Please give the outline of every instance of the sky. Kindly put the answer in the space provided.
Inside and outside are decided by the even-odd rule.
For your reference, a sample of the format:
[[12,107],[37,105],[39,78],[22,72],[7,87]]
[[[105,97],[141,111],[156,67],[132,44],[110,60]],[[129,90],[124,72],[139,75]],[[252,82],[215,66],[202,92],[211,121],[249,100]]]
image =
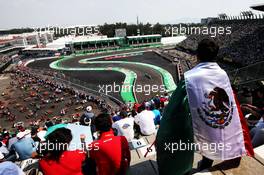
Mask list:
[[137,16],[139,16],[139,21],[144,23],[149,22],[153,24],[158,22],[163,24],[168,23],[191,22],[199,22],[202,17],[212,17],[216,16],[220,13],[225,13],[229,15],[238,15],[242,11],[249,10],[251,5],[263,3],[263,0],[70,0],[0,0],[0,29],[3,29],[19,27],[34,27],[55,26],[86,25],[96,25],[106,23],[124,22],[131,23],[136,23]]

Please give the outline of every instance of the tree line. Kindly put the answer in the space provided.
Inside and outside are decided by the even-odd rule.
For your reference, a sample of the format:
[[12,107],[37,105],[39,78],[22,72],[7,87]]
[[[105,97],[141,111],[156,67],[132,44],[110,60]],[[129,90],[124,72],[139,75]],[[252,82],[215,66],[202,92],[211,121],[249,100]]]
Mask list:
[[[174,25],[166,24],[162,24],[158,23],[154,24],[147,23],[143,24],[144,23],[134,24],[130,24],[118,22],[118,23],[111,24],[105,23],[102,25],[96,26],[92,26],[97,28],[95,29],[91,29],[90,30],[91,26],[83,26],[77,27],[79,26],[73,27],[48,27],[39,29],[38,31],[54,31],[54,35],[55,37],[59,37],[72,34],[77,35],[88,35],[95,32],[94,31],[94,30],[98,31],[98,33],[102,35],[106,35],[109,37],[114,37],[115,35],[115,29],[126,29],[126,32],[127,36],[133,36],[138,35],[138,31],[140,31],[139,35],[142,35],[161,34],[163,36],[169,36],[168,33],[168,26],[172,26],[176,27],[180,25],[185,26],[196,26],[201,24],[178,24]],[[30,28],[15,28],[17,29],[3,30],[0,31],[0,35],[15,34],[27,33],[31,32],[36,31],[36,29]]]

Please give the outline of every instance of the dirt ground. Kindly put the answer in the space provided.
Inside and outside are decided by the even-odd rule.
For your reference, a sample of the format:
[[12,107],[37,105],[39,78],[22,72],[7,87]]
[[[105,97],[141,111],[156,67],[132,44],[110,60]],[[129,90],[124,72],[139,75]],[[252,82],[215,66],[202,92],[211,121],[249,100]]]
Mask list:
[[[76,99],[73,95],[65,93],[56,93],[56,98],[51,100],[50,96],[54,94],[48,87],[39,86],[38,84],[34,83],[31,84],[27,87],[22,87],[25,85],[23,81],[19,83],[22,79],[14,78],[12,74],[4,74],[0,75],[0,80],[1,84],[0,89],[1,96],[0,97],[0,107],[1,105],[0,114],[0,127],[5,128],[11,128],[15,123],[20,122],[24,122],[25,126],[29,126],[30,123],[40,120],[44,121],[47,119],[54,119],[54,117],[63,119],[64,120],[72,121],[72,117],[73,115],[77,116],[82,114],[87,106],[90,105],[93,107],[93,112],[97,115],[100,111],[97,105],[91,102],[82,103],[80,102],[76,103]],[[66,109],[66,114],[63,116],[59,115],[62,109]],[[11,116],[4,113],[9,109]],[[70,106],[69,104],[70,99],[74,103]],[[32,89],[32,87],[37,87],[38,90]],[[37,96],[41,96],[44,98],[42,100]],[[49,99],[48,103],[44,102]]]

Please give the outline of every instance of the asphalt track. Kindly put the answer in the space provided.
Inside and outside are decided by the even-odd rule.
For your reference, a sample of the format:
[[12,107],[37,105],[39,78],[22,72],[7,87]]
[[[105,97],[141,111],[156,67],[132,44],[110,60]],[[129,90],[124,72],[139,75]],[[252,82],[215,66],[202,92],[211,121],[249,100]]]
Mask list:
[[[98,91],[101,87],[115,84],[120,86],[124,83],[127,84],[126,79],[127,75],[122,71],[128,71],[135,78],[135,86],[148,87],[147,85],[153,86],[154,85],[160,87],[163,85],[164,80],[162,76],[152,65],[157,66],[161,69],[163,69],[175,79],[175,67],[168,61],[162,58],[156,54],[152,52],[140,52],[127,55],[123,54],[114,53],[115,56],[108,56],[112,54],[101,54],[94,56],[81,56],[64,59],[60,60],[57,66],[62,70],[65,75],[84,81],[88,87]],[[142,91],[137,91],[135,94],[136,99],[141,102],[159,93],[156,92]],[[27,65],[30,67],[39,69],[44,68],[49,68],[49,64],[55,60],[43,60],[34,62]],[[121,100],[127,101],[132,98],[127,94],[125,95],[121,93],[117,92],[109,92],[109,94]],[[168,87],[174,89],[174,87],[171,79],[170,78]],[[122,69],[120,72],[116,69],[117,67]],[[126,100],[127,95],[129,97]],[[108,55],[107,57],[104,55]]]

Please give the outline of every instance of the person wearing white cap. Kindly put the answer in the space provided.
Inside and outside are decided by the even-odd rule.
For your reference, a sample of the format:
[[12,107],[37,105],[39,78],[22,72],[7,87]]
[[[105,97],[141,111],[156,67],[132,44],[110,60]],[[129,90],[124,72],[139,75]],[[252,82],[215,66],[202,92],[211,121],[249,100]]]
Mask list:
[[4,159],[4,155],[0,152],[0,175],[25,175],[25,173],[14,163],[9,161],[5,161]]
[[86,110],[87,112],[91,112],[92,111],[92,107],[91,106],[87,106]]
[[92,120],[94,117],[94,113],[92,111],[92,106],[87,106],[86,110],[82,116],[81,115],[80,121],[80,125],[84,125],[86,126],[90,125]]
[[30,136],[30,130],[26,130],[23,132],[19,132],[17,135],[17,137],[18,141],[11,146],[11,150],[12,150],[16,151],[19,156],[19,160],[24,160],[30,158],[32,154],[36,149],[36,146],[34,141]]

